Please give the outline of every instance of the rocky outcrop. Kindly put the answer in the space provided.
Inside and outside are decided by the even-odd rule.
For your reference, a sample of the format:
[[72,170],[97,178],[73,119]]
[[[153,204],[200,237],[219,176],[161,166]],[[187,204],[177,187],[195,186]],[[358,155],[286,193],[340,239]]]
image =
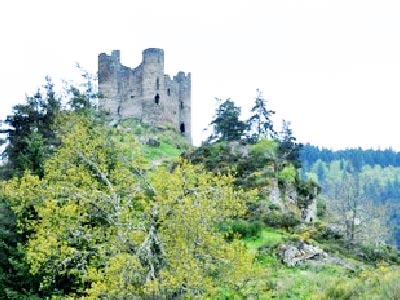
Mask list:
[[318,193],[317,189],[312,188],[312,193],[304,195],[305,192],[298,194],[296,183],[290,183],[280,184],[278,179],[272,179],[268,189],[268,194],[269,202],[274,208],[278,208],[284,213],[291,212],[297,214],[299,214],[300,218],[303,223],[312,223],[316,222],[317,218],[317,201],[316,196]]
[[158,147],[160,146],[160,142],[158,138],[159,137],[150,137],[146,143],[149,146],[154,147]]
[[289,185],[285,187],[285,195],[286,199],[285,199],[287,204],[291,205],[295,205],[297,200],[297,193],[294,185]]
[[283,263],[284,263],[288,266],[294,266],[307,263],[307,261],[312,260],[319,260],[327,257],[327,253],[320,248],[316,246],[304,242],[300,242],[297,244],[282,244],[278,246],[278,254],[282,259]]
[[317,217],[317,199],[315,199],[306,207],[301,209],[301,214],[303,222],[310,223],[312,223],[316,221]]
[[249,154],[249,151],[248,146],[243,144],[238,141],[233,141],[229,142],[229,151],[230,155],[237,156],[243,158],[248,158]]
[[283,202],[281,199],[281,194],[279,189],[278,182],[277,180],[272,180],[272,182],[271,186],[269,190],[269,199],[270,203],[277,207],[279,207],[282,211],[284,208]]

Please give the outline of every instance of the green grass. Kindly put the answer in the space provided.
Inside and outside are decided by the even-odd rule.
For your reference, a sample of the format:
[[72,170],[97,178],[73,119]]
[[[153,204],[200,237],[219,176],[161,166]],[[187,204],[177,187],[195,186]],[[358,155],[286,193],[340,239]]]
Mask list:
[[[281,263],[279,258],[275,254],[277,245],[286,241],[294,238],[294,235],[282,230],[268,227],[264,227],[256,237],[248,238],[244,239],[247,249],[252,253],[256,254],[257,262],[264,268],[268,284],[272,289],[259,299],[297,299],[301,300],[320,299],[324,297],[326,288],[342,278],[346,278],[350,281],[352,280],[351,275],[347,269],[343,267],[334,265],[308,265],[293,267],[288,267]],[[267,250],[263,253],[262,248]],[[235,299],[227,297],[226,299]]]
[[338,275],[333,275],[330,271],[322,270],[317,271],[309,269],[291,268],[283,267],[285,268],[276,269],[272,271],[272,276],[276,286],[278,287],[271,294],[277,299],[316,299],[312,296],[319,294],[323,291],[324,286],[328,286],[330,282],[338,277]]
[[177,149],[177,147],[168,143],[164,142],[160,142],[160,146],[158,147],[154,147],[146,145],[142,145],[143,153],[144,157],[149,160],[154,160],[170,158],[176,158],[181,154],[181,150]]
[[130,134],[136,136],[139,140],[143,137],[145,141],[149,138],[156,138],[160,143],[159,147],[146,145],[142,145],[142,151],[143,155],[147,160],[154,161],[177,158],[183,151],[188,149],[191,147],[189,142],[186,137],[182,136],[181,134],[170,128],[168,129],[158,129],[145,124],[143,124],[136,120],[132,119],[121,120],[121,124],[125,129],[129,129]]
[[279,230],[268,227],[266,227],[259,233],[258,237],[247,238],[243,240],[247,246],[247,247],[252,253],[256,253],[258,249],[262,246],[267,245],[275,245],[279,243],[281,243],[285,241],[285,239],[289,237],[289,234],[282,230]]

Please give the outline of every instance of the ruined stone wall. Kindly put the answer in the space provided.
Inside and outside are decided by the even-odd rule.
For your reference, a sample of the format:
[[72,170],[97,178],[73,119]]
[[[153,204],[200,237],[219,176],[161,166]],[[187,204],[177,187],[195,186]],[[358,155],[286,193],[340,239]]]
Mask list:
[[161,128],[172,127],[186,136],[191,140],[191,75],[180,72],[172,78],[168,75],[164,74],[164,53],[162,49],[150,48],[142,51],[142,62],[137,68],[131,68],[124,66],[120,63],[120,54],[118,50],[114,50],[110,55],[103,53],[98,56],[98,69],[99,91],[102,96],[100,100],[100,108],[108,113],[112,119],[125,118],[133,118],[138,119],[144,123]]

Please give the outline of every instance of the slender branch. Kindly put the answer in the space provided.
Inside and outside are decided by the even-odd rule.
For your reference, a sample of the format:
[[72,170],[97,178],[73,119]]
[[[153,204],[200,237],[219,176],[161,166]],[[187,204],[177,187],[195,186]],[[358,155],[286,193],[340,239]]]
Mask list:
[[116,194],[112,184],[105,174],[100,169],[94,162],[87,158],[79,151],[78,153],[78,157],[94,171],[95,171],[97,176],[100,180],[103,183],[107,186],[113,200],[116,209],[118,210],[119,208],[119,202],[117,194]]

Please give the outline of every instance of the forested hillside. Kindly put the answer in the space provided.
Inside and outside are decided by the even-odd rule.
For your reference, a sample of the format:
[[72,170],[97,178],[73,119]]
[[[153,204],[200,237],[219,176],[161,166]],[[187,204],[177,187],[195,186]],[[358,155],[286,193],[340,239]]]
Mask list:
[[301,173],[304,178],[312,178],[318,182],[322,189],[322,194],[332,202],[344,196],[342,190],[349,189],[349,181],[352,180],[352,184],[356,194],[353,198],[358,198],[359,206],[362,206],[363,210],[368,206],[372,212],[380,212],[382,221],[388,228],[389,233],[386,237],[386,241],[393,243],[400,247],[400,168],[399,163],[400,153],[390,149],[384,150],[373,150],[351,149],[336,151],[321,149],[306,144],[302,149],[301,153],[302,167]]
[[[83,90],[72,86],[60,96],[56,95],[52,82],[48,79],[43,89],[16,107],[3,126],[5,149],[0,182],[0,258],[0,298],[17,299],[397,299],[400,293],[399,254],[388,242],[384,208],[369,210],[359,188],[364,179],[363,172],[375,173],[373,167],[361,172],[339,172],[353,168],[350,163],[320,163],[323,173],[312,176],[313,169],[301,169],[300,148],[288,122],[284,121],[281,131],[277,133],[270,118],[273,113],[259,91],[249,120],[241,120],[241,110],[231,99],[221,100],[211,122],[212,134],[201,147],[192,147],[182,135],[169,128],[156,129],[134,120],[112,120],[95,108],[97,94],[92,90],[92,79],[88,78]],[[337,184],[337,194],[319,194],[326,181],[316,179],[322,174]],[[332,197],[350,205],[339,205],[343,210],[337,210],[328,199]],[[368,217],[369,227],[364,231],[364,216]],[[370,211],[379,212],[376,216],[367,215]],[[331,174],[323,168],[339,171]]]
[[382,167],[386,167],[391,166],[396,167],[400,167],[400,152],[395,151],[392,149],[379,150],[369,149],[364,149],[359,148],[355,149],[335,150],[337,151],[316,147],[306,143],[303,147],[301,156],[304,164],[311,165],[320,160],[330,163],[331,161],[338,160],[344,160],[351,161],[353,166],[356,170],[363,165],[368,165],[373,166],[378,165]]

